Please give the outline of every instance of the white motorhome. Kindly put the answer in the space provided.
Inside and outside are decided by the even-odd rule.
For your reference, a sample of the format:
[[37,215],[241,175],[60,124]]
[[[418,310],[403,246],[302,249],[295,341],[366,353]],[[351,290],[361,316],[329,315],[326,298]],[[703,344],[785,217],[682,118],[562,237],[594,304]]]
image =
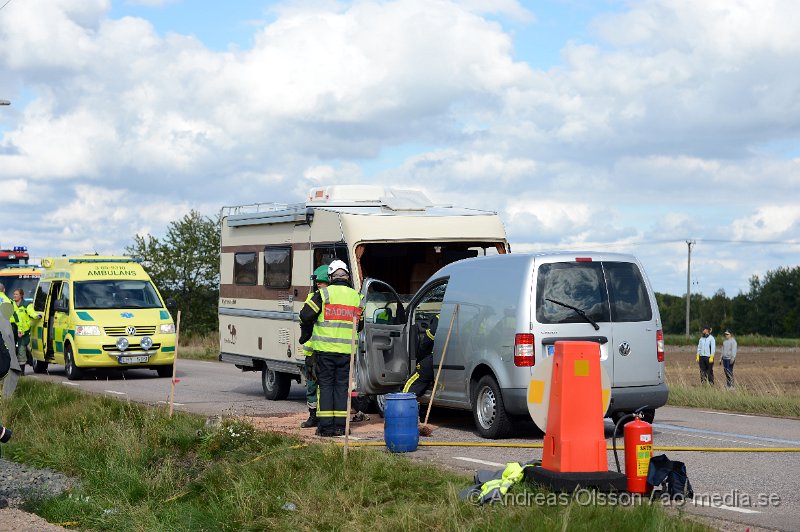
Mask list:
[[354,286],[358,291],[364,278],[371,277],[385,281],[408,301],[434,272],[446,265],[464,258],[507,253],[509,248],[502,222],[496,212],[435,205],[420,191],[373,186],[341,186],[314,187],[303,204],[255,204],[222,208],[219,316],[220,360],[234,364],[244,371],[261,371],[265,398],[273,400],[285,399],[293,379],[299,382],[304,358],[302,347],[298,342],[300,331],[298,314],[312,286],[311,275],[316,267],[340,258],[349,265]]

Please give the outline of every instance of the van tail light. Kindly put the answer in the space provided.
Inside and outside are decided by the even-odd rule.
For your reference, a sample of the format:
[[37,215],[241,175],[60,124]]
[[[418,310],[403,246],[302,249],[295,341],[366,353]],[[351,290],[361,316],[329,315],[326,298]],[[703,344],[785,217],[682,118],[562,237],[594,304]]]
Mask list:
[[665,358],[665,346],[664,339],[663,330],[659,329],[656,333],[657,355],[657,362],[664,362]]
[[520,367],[529,367],[534,366],[535,362],[534,339],[534,335],[529,333],[520,333],[515,335],[514,354],[514,365]]

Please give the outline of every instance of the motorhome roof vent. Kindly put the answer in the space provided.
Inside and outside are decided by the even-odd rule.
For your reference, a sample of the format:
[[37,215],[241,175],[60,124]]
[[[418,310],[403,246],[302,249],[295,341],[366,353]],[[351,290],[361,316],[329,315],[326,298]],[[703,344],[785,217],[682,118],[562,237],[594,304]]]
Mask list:
[[370,185],[334,185],[313,188],[309,191],[306,206],[373,206],[386,207],[393,210],[423,210],[427,207],[432,207],[433,203],[423,191]]

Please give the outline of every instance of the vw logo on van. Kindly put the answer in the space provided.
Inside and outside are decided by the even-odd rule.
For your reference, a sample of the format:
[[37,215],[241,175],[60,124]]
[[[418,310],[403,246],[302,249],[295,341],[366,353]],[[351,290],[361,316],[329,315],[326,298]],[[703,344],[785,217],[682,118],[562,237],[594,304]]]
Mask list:
[[136,328],[133,326],[128,326],[127,328],[126,326],[126,331],[127,335],[131,336],[135,335],[136,331]]
[[629,343],[628,342],[624,342],[619,345],[619,346],[618,350],[621,355],[625,356],[629,355],[631,351],[631,347]]

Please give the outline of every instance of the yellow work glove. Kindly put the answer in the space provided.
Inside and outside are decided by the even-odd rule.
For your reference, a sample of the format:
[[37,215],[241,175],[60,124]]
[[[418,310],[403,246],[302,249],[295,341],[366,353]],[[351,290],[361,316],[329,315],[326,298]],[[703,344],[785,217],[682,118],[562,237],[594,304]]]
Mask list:
[[699,362],[700,355],[698,353],[696,356],[696,361]]
[[713,355],[709,357],[709,361],[712,365],[714,361],[714,356]]

